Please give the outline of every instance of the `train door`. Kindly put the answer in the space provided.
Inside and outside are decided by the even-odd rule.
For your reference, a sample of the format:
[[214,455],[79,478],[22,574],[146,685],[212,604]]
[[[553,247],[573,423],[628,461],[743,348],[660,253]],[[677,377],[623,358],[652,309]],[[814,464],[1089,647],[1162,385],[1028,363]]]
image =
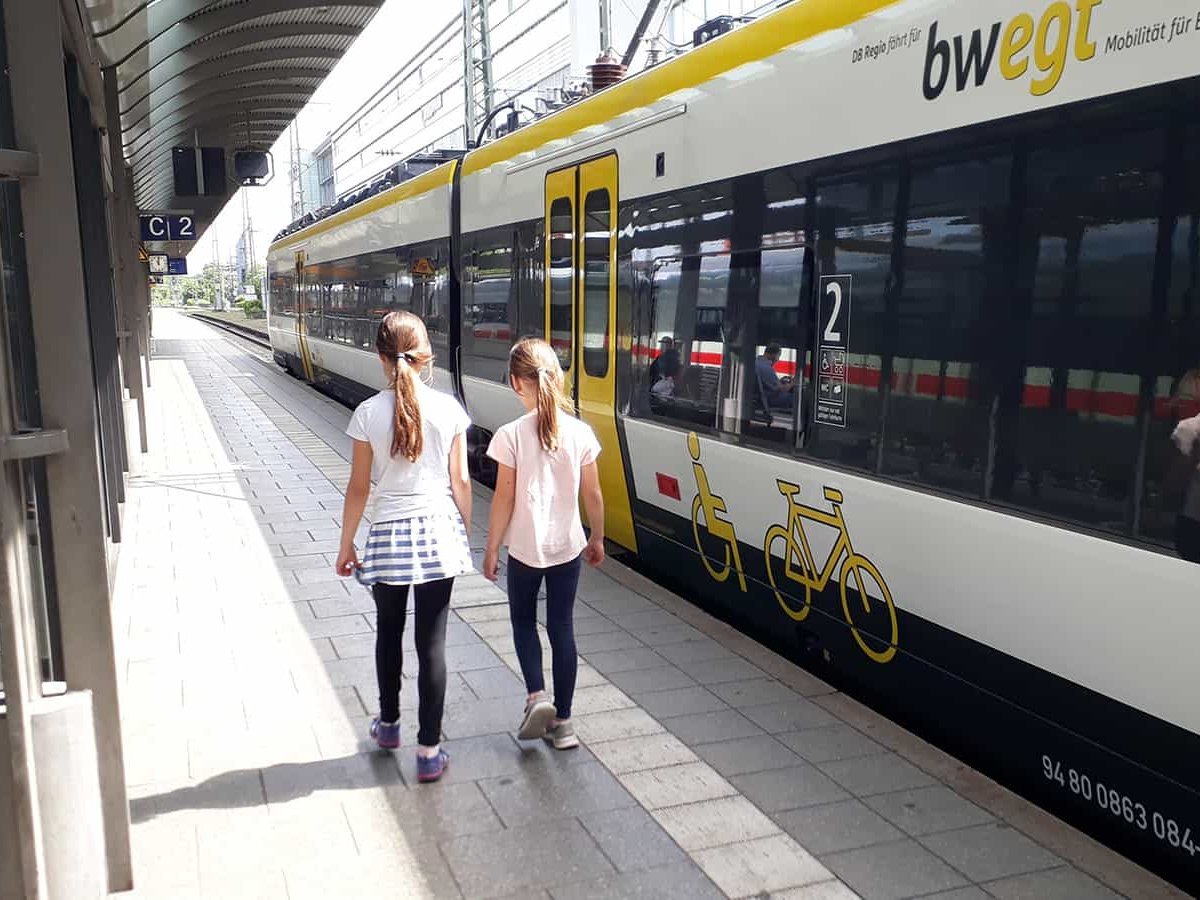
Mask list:
[[307,323],[309,311],[309,300],[304,278],[305,260],[305,250],[296,250],[295,255],[295,308],[296,312],[295,329],[298,351],[302,367],[302,374],[307,381],[314,382],[314,370],[307,338]]
[[592,427],[603,447],[598,463],[605,504],[605,535],[627,549],[636,550],[631,506],[616,422],[616,278],[617,156],[610,155],[548,174],[545,183],[546,283],[546,335],[561,361],[578,415]]

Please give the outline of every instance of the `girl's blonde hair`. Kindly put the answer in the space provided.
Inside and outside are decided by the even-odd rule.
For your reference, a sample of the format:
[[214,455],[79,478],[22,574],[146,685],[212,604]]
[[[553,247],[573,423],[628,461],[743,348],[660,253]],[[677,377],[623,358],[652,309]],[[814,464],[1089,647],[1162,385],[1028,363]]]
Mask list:
[[377,331],[376,348],[380,356],[390,361],[393,365],[392,384],[396,397],[391,456],[401,454],[411,462],[416,462],[423,449],[423,434],[421,413],[417,391],[417,378],[432,362],[433,356],[426,327],[419,317],[409,311],[393,311],[384,316]]
[[569,414],[573,414],[573,406],[564,389],[564,376],[558,357],[550,345],[542,339],[524,338],[511,349],[509,357],[509,375],[511,379],[535,386],[537,395],[537,417],[539,440],[545,450],[552,451],[558,448],[558,415],[560,410]]

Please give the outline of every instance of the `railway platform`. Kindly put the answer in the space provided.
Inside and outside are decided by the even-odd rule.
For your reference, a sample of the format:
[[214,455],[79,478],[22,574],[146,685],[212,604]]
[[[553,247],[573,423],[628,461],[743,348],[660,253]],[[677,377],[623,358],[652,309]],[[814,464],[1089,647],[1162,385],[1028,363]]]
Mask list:
[[[448,634],[449,685],[444,730],[451,767],[438,785],[417,784],[412,748],[381,754],[365,736],[374,699],[372,602],[365,590],[332,574],[350,441],[342,432],[350,411],[281,373],[264,350],[170,310],[154,315],[153,390],[146,395],[151,448],[131,477],[114,603],[136,887],[134,898],[323,898],[383,895],[407,898],[676,898],[765,897],[813,900],[908,898],[1159,898],[1183,894],[681,599],[611,560],[582,578],[577,616],[581,669],[575,721],[584,746],[565,754],[513,738],[523,700],[503,592],[477,575],[457,582]],[[487,491],[479,488],[472,541],[481,548],[487,514]],[[415,707],[415,680],[404,678],[404,715]]]

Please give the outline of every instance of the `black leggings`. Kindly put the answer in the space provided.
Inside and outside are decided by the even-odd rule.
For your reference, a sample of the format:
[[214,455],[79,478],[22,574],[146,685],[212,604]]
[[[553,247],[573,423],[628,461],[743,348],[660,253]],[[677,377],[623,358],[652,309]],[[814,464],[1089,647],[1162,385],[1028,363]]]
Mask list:
[[537,631],[536,615],[539,590],[544,579],[546,587],[546,628],[552,652],[552,670],[556,716],[561,719],[570,719],[577,672],[577,655],[573,622],[573,609],[581,568],[581,559],[545,569],[529,567],[510,555],[507,570],[508,595],[514,644],[527,689],[530,694],[544,690],[544,675],[542,665],[542,647]]
[[[418,660],[418,719],[419,723],[418,744],[429,747],[439,744],[447,678],[445,655],[445,635],[453,578],[449,578],[415,586],[415,644]],[[377,610],[376,663],[381,721],[391,723],[400,719],[399,697],[403,667],[402,640],[406,620],[409,586],[375,584],[372,591]]]

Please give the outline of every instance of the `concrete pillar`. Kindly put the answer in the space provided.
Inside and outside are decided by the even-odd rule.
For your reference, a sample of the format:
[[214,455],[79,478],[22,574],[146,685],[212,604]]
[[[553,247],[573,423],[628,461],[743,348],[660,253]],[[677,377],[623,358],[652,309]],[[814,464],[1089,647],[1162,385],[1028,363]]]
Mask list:
[[73,691],[65,695],[43,698],[35,704],[32,715],[34,747],[43,776],[38,781],[38,800],[44,823],[44,844],[49,900],[82,900],[86,898],[103,898],[109,895],[101,796],[97,769],[92,699],[88,691]]
[[[99,462],[96,398],[90,384],[90,342],[64,70],[64,47],[59,3],[3,0],[16,135],[19,148],[39,154],[39,176],[21,180],[21,200],[28,257],[28,273],[43,419],[47,427],[67,430],[70,449],[47,459],[47,479],[65,675],[69,689],[93,692],[95,737],[110,891],[130,889],[132,880],[128,804],[125,786],[105,528],[104,498]],[[103,104],[103,97],[90,97],[92,104]]]
[[118,307],[118,324],[123,374],[126,388],[137,407],[139,441],[142,454],[148,452],[148,436],[142,370],[139,308],[142,295],[135,282],[144,279],[144,272],[136,251],[140,236],[136,229],[136,211],[131,191],[132,187],[122,153],[118,89],[115,69],[107,69],[104,74],[105,101],[107,117],[107,149],[113,181],[110,209],[111,236]]
[[[36,807],[45,826],[42,833],[44,882],[38,893],[27,887],[23,876],[18,829],[9,830],[9,813],[17,808],[8,778],[0,778],[0,900],[25,900],[36,895],[51,900],[98,900],[108,895],[108,883],[90,692],[76,691],[60,696],[39,698],[29,703],[30,738],[41,774],[36,783]],[[13,762],[8,741],[0,741],[0,766],[6,773]]]

